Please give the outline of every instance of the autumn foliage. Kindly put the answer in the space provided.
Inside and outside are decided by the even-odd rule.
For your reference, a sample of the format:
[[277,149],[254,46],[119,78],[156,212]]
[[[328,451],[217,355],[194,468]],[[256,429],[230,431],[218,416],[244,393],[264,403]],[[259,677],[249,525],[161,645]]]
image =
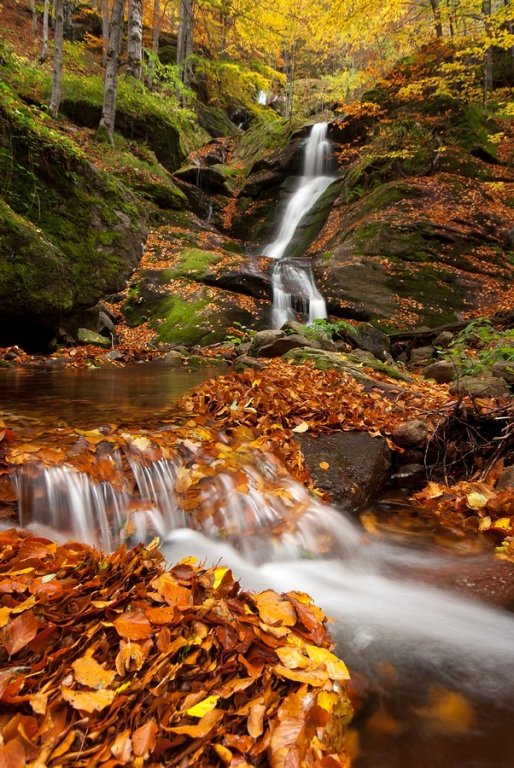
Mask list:
[[83,544],[69,543],[63,546],[14,530],[0,532],[0,765],[18,768],[25,766],[198,766],[314,766],[334,768],[350,765],[342,744],[351,708],[346,692],[347,668],[332,652],[324,615],[303,592],[279,595],[271,590],[256,594],[243,591],[226,566],[207,569],[188,558],[167,570],[155,545],[106,555]]

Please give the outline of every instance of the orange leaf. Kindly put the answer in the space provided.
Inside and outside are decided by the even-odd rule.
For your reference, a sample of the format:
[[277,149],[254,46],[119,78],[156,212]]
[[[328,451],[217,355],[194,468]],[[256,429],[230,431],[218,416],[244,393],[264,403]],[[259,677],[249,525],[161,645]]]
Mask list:
[[133,640],[145,639],[151,636],[153,632],[152,626],[142,611],[130,611],[123,614],[112,622],[121,637]]
[[103,666],[97,663],[90,655],[94,652],[90,650],[82,657],[73,662],[72,667],[74,671],[75,679],[81,684],[88,687],[96,689],[107,688],[113,681],[116,675],[114,671],[105,670]]
[[135,755],[143,757],[149,755],[154,750],[156,742],[156,738],[158,731],[158,726],[153,718],[135,731],[132,736],[132,742]]
[[23,648],[34,639],[40,626],[39,622],[32,611],[27,611],[9,623],[3,632],[1,641],[9,655],[13,655]]
[[63,685],[61,689],[62,696],[64,700],[71,704],[72,708],[90,713],[103,710],[112,703],[116,694],[115,690],[106,689],[95,691],[81,691],[70,689]]

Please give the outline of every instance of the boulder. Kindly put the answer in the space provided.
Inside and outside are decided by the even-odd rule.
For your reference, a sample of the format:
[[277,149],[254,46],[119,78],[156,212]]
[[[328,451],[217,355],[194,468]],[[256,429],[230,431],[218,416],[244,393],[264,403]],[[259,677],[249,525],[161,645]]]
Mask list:
[[432,379],[441,384],[444,383],[449,383],[455,379],[457,372],[454,364],[448,361],[440,360],[426,367],[423,372],[424,379]]
[[416,365],[424,362],[433,358],[435,354],[435,349],[431,346],[425,346],[423,347],[419,347],[411,350],[409,358],[411,364]]
[[79,328],[77,332],[77,340],[80,345],[92,345],[102,347],[107,349],[111,347],[111,340],[95,332],[85,328]]
[[454,395],[475,397],[482,398],[486,397],[501,398],[505,398],[512,397],[512,392],[506,383],[503,378],[492,376],[483,377],[467,376],[463,376],[451,384],[450,389],[450,393]]
[[514,384],[514,361],[509,362],[505,361],[501,361],[494,364],[492,368],[492,374],[497,377],[501,378],[509,384]]
[[351,339],[359,348],[372,354],[378,359],[384,361],[390,357],[391,347],[388,335],[379,329],[366,322],[362,322],[355,326],[348,325],[345,329],[345,335]]
[[[334,505],[345,512],[357,512],[377,496],[380,489],[388,478],[391,464],[391,453],[384,438],[375,438],[364,432],[347,431],[313,437],[307,434],[297,435],[307,465],[318,487],[331,495]],[[328,468],[322,469],[320,465],[329,464]]]
[[320,345],[315,339],[306,337],[299,334],[286,334],[279,330],[277,335],[272,331],[262,331],[254,337],[250,350],[250,354],[255,356],[272,358],[281,356],[295,349],[302,349],[306,347],[310,348],[319,349]]
[[428,427],[424,421],[418,420],[411,420],[400,424],[393,431],[391,436],[395,443],[401,447],[407,448],[411,448],[420,444],[426,441],[429,431]]
[[254,357],[242,354],[234,360],[234,368],[236,372],[241,372],[247,369],[260,370],[265,366]]
[[504,471],[499,476],[495,486],[496,490],[505,490],[514,489],[514,465],[510,465],[512,466],[505,467]]

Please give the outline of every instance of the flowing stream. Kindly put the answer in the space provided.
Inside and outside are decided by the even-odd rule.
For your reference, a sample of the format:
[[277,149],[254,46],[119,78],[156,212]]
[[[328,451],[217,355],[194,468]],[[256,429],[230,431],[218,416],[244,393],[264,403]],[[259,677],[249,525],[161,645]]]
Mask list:
[[287,251],[302,221],[334,180],[328,173],[330,148],[327,136],[328,123],[318,123],[312,126],[310,135],[305,144],[303,176],[299,179],[297,187],[287,205],[275,240],[264,249],[263,253],[270,258],[277,260],[271,272],[273,298],[272,315],[272,327],[279,328],[286,322],[296,317],[296,306],[308,323],[327,316],[325,302],[315,283],[309,261],[287,257]]
[[[205,481],[196,513],[182,509],[174,487],[178,476],[207,458],[198,445],[176,459],[146,465],[131,461],[138,499],[116,490],[108,483],[94,484],[87,476],[64,466],[19,472],[18,493],[22,525],[57,539],[75,538],[110,549],[127,536],[126,523],[130,516],[130,543],[160,535],[164,554],[171,562],[191,553],[210,563],[226,562],[248,588],[300,589],[309,592],[332,619],[332,630],[340,652],[358,681],[361,675],[372,692],[360,724],[360,747],[354,768],[511,768],[514,763],[514,747],[509,730],[514,704],[514,619],[511,614],[432,585],[441,571],[460,566],[463,558],[431,546],[423,550],[365,535],[353,520],[311,498],[303,487],[282,472],[273,458],[254,451],[245,467],[246,485],[242,491],[239,473],[215,472]],[[16,387],[0,374],[0,399],[22,418],[40,418],[54,424],[57,402],[48,410],[48,392],[40,378],[56,379],[55,371],[20,376],[31,399],[15,398]],[[162,406],[162,395],[155,386],[156,367],[136,366],[132,369],[112,369],[106,379],[112,391],[124,391],[116,379],[131,381],[140,405],[131,405],[132,418],[144,419],[152,403]],[[91,385],[99,371],[81,372],[81,400],[74,399],[75,417],[86,424],[97,418],[96,403],[101,393]],[[59,398],[76,399],[77,371],[59,371]],[[214,506],[218,515],[202,514]]]

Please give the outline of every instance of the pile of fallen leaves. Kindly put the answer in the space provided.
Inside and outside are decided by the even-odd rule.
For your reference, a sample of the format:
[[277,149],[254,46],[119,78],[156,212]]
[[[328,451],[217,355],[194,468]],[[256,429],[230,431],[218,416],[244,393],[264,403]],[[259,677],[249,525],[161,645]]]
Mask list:
[[331,651],[323,612],[302,592],[279,595],[270,590],[257,594],[244,592],[226,567],[204,569],[193,559],[185,559],[167,571],[154,544],[106,555],[83,544],[69,543],[63,546],[12,529],[0,535],[0,764],[15,768],[26,766],[170,766],[314,766],[329,768],[350,765],[344,748],[345,730],[351,710],[347,692],[348,669]]

